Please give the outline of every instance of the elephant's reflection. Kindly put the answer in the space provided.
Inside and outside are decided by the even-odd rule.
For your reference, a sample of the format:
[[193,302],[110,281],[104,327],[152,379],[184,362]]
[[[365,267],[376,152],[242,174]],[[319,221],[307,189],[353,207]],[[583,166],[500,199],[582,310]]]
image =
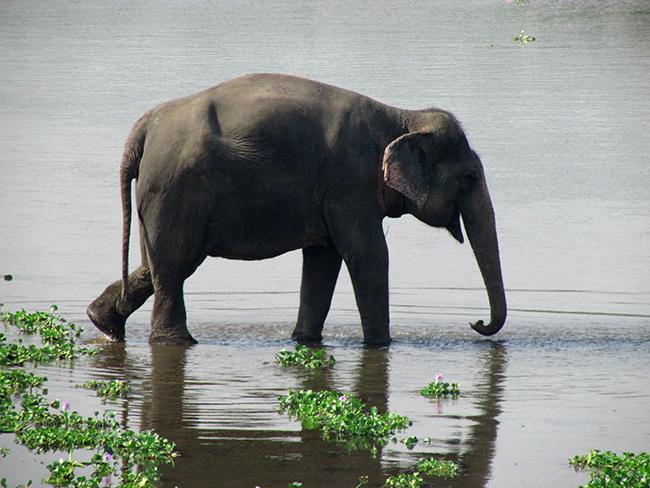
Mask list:
[[463,476],[456,479],[448,485],[455,488],[481,488],[487,485],[490,478],[491,465],[495,456],[497,433],[504,389],[505,372],[507,361],[507,350],[505,344],[497,342],[485,342],[487,348],[478,363],[485,365],[483,378],[479,385],[481,392],[480,398],[476,404],[480,413],[470,419],[474,421],[470,429],[467,447],[460,455],[458,460],[463,468]]
[[[306,486],[356,486],[359,476],[366,475],[379,481],[381,477],[380,457],[364,451],[347,451],[338,446],[325,442],[318,432],[302,430],[298,433],[283,431],[243,429],[235,431],[206,429],[189,419],[185,392],[187,354],[192,354],[184,347],[151,346],[151,377],[143,385],[145,391],[142,410],[141,428],[153,429],[176,443],[180,456],[173,468],[161,468],[163,485],[185,487],[215,486],[251,488],[256,486],[285,488],[290,481],[300,481]],[[362,351],[354,386],[335,385],[331,370],[299,372],[301,387],[307,389],[341,388],[350,389],[357,395],[382,410],[386,410],[388,351],[375,349]]]
[[[162,486],[181,487],[221,486],[234,488],[285,487],[292,481],[302,482],[306,486],[356,487],[360,475],[369,476],[371,486],[381,487],[385,479],[381,464],[381,450],[374,458],[368,451],[348,451],[340,446],[323,441],[318,432],[302,430],[298,433],[284,430],[242,429],[215,429],[190,410],[196,402],[188,401],[187,383],[196,383],[201,372],[185,368],[192,350],[179,346],[152,346],[150,350],[151,370],[143,379],[143,392],[140,424],[143,429],[153,429],[176,443],[180,455],[174,467],[161,467]],[[505,346],[489,342],[482,363],[486,365],[484,381],[480,384],[481,400],[477,403],[480,413],[472,419],[469,438],[458,455],[448,457],[461,463],[465,475],[449,484],[455,487],[483,487],[489,478],[490,466],[494,454],[506,358]],[[347,389],[382,411],[387,410],[390,354],[389,349],[366,349],[354,352],[360,356],[351,385],[337,382],[337,369],[297,373],[303,389]],[[414,463],[422,454],[413,453]],[[129,353],[121,359],[128,363]]]

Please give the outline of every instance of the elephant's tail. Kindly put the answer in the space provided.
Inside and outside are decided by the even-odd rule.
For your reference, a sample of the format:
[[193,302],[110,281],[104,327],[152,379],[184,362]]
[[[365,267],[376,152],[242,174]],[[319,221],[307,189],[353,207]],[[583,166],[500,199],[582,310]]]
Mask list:
[[120,168],[120,185],[123,220],[122,245],[122,291],[121,300],[122,304],[126,305],[128,301],[129,248],[132,206],[131,181],[138,178],[139,166],[143,153],[146,134],[147,123],[149,112],[147,112],[136,122],[130,132],[124,147]]

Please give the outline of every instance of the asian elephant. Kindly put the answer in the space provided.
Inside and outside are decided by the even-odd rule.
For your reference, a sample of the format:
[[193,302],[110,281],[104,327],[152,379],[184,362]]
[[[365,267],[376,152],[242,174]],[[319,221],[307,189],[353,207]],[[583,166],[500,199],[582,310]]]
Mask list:
[[[461,215],[490,299],[491,319],[487,326],[480,320],[471,327],[485,336],[497,333],[505,322],[507,309],[500,262],[494,212],[480,159],[470,146],[460,124],[452,114],[440,109],[402,110],[350,91],[298,77],[278,74],[251,74],[231,80],[191,96],[165,103],[144,114],[133,126],[126,142],[120,168],[121,196],[123,212],[122,280],[111,284],[86,310],[93,324],[113,340],[124,340],[126,318],[154,294],[150,343],[195,343],[187,328],[182,285],[207,256],[244,260],[261,260],[302,248],[303,264],[299,311],[293,338],[301,342],[319,342],[342,261],[346,263],[351,277],[366,345],[389,344],[388,252],[381,220],[409,213],[433,227],[444,227],[462,244]],[[140,224],[142,265],[128,274],[128,254],[132,208],[131,181],[136,179],[135,204]]]

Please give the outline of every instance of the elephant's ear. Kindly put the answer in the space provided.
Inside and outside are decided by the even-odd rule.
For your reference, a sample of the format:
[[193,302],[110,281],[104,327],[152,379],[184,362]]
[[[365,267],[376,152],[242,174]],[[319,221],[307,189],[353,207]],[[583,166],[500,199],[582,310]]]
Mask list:
[[413,201],[418,207],[422,207],[426,201],[429,187],[426,166],[426,159],[427,149],[430,145],[434,136],[433,131],[419,131],[405,134],[394,140],[386,147],[383,162],[383,174],[386,185]]

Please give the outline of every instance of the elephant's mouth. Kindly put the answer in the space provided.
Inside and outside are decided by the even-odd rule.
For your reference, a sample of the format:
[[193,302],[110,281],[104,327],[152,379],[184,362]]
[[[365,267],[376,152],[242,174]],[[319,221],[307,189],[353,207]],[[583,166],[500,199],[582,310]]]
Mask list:
[[460,222],[460,212],[457,211],[449,224],[445,227],[450,233],[458,242],[463,243],[464,239]]

